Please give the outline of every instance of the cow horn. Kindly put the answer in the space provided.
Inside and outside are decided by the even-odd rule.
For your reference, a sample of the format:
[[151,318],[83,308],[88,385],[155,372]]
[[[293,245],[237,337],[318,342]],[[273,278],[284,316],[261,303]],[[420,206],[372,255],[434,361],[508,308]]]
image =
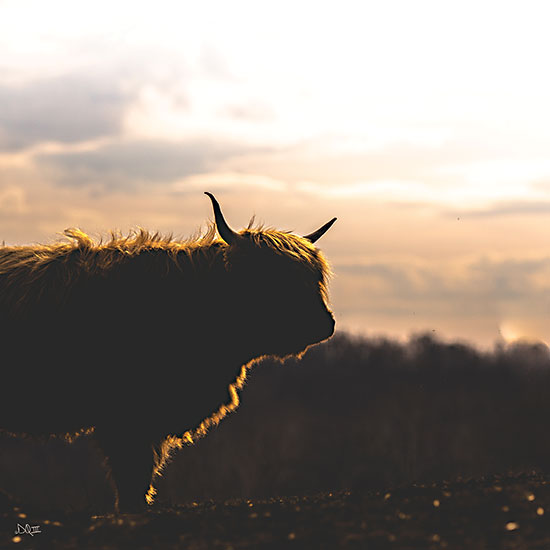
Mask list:
[[320,228],[312,233],[309,234],[303,237],[313,243],[317,241],[323,234],[327,232],[329,228],[333,225],[337,218],[335,217]]
[[223,215],[219,204],[215,197],[209,192],[205,192],[206,195],[209,196],[212,202],[215,216],[215,220],[217,229],[219,234],[224,241],[229,245],[235,242],[238,237],[239,237],[238,233],[231,229],[225,220]]

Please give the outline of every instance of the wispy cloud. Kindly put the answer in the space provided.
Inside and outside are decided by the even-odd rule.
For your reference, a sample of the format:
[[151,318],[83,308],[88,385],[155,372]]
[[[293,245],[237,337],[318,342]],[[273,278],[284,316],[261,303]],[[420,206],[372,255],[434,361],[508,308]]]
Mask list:
[[191,140],[176,142],[165,140],[118,140],[86,151],[49,153],[36,155],[36,162],[47,171],[51,180],[60,185],[73,186],[91,186],[102,190],[119,189],[132,190],[139,186],[164,184],[174,182],[195,174],[214,172],[228,159],[249,153],[255,149],[235,143],[201,140]]
[[486,206],[480,206],[476,208],[452,209],[446,211],[453,216],[457,215],[466,218],[485,218],[513,216],[550,215],[550,200],[540,199],[542,200],[523,200],[520,199],[511,201],[502,201],[493,203]]
[[[353,330],[376,332],[392,324],[397,332],[404,334],[413,330],[435,329],[442,334],[452,332],[458,336],[488,344],[499,337],[498,328],[503,324],[516,327],[517,337],[546,338],[550,302],[550,255],[533,258],[494,260],[482,257],[468,262],[456,262],[452,265],[440,262],[367,261],[356,263],[334,263],[338,278],[335,288],[335,298],[339,304],[339,321],[343,327]],[[373,320],[370,322],[357,322],[360,318]]]
[[16,85],[0,85],[0,151],[13,151],[23,149],[41,142],[60,142],[71,143],[120,133],[122,128],[124,112],[129,100],[128,94],[122,91],[118,85],[102,78],[88,78],[78,75],[68,75],[62,77],[39,79],[28,83]]

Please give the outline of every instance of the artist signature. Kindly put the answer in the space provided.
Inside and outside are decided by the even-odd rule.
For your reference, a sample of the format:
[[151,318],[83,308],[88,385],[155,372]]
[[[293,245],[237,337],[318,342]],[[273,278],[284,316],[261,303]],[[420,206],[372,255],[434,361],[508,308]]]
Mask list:
[[33,536],[36,534],[41,533],[39,525],[33,526],[28,525],[30,524],[25,524],[23,527],[21,524],[17,524],[17,529],[16,527],[15,533],[16,535],[27,534]]

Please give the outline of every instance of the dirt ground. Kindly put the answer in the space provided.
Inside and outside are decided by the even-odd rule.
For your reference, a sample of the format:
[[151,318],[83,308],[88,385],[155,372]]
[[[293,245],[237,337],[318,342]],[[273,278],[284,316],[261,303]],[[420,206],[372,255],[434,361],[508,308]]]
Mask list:
[[236,500],[193,503],[168,509],[154,508],[143,514],[98,516],[66,514],[52,516],[42,513],[31,513],[22,506],[16,506],[6,498],[0,501],[0,548],[101,549],[142,548],[163,549],[270,549],[289,548],[306,549],[371,548],[406,549],[550,549],[550,477],[539,473],[523,473],[423,485],[417,484],[373,492],[348,491],[305,496],[273,498],[264,500]]

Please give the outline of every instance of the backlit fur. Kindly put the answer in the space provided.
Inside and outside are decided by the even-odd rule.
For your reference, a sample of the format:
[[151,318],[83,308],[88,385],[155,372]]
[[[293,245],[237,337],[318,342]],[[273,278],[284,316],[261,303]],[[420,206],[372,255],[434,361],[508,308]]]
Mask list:
[[[124,510],[138,509],[145,493],[150,504],[155,492],[150,479],[161,472],[172,450],[194,441],[239,405],[238,392],[245,383],[247,369],[263,355],[285,356],[300,353],[310,345],[331,336],[334,322],[326,305],[329,268],[320,251],[307,240],[290,233],[251,226],[240,232],[241,239],[231,246],[216,238],[215,226],[210,225],[206,233],[184,242],[140,229],[126,236],[112,233],[108,240],[96,242],[78,228],[64,231],[68,241],[45,245],[0,247],[0,330],[3,340],[2,388],[0,398],[0,427],[12,433],[38,435],[65,434],[69,439],[81,433],[92,433],[106,456],[115,486],[117,506]],[[25,392],[15,390],[21,380],[33,381]]]

